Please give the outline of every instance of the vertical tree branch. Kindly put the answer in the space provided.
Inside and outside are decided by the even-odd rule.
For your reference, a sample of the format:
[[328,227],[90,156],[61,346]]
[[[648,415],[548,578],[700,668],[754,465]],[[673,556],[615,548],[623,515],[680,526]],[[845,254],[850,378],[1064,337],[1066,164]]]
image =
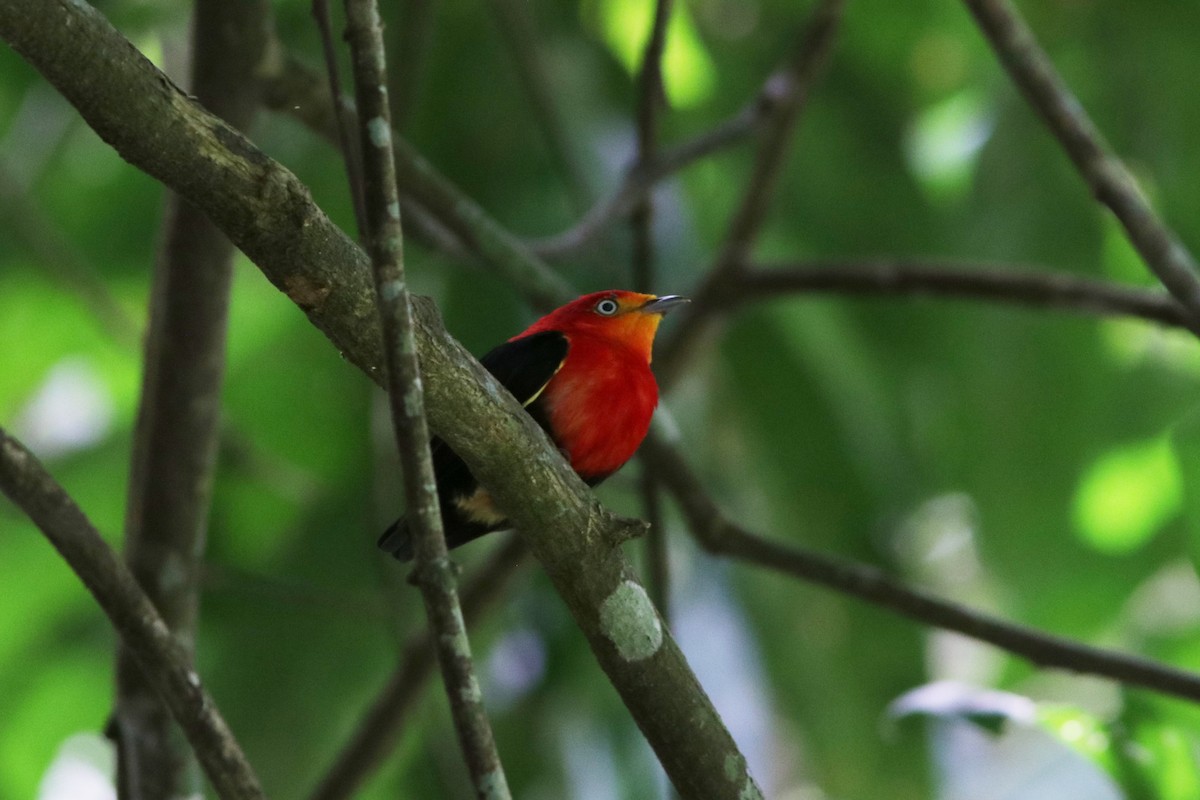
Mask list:
[[125,565],[104,541],[81,510],[25,447],[0,427],[0,491],[27,514],[77,574],[110,619],[128,652],[136,658],[149,682],[155,688],[186,735],[212,785],[223,800],[266,800],[258,780],[212,699],[192,667],[190,658]]
[[[673,0],[656,0],[650,33],[645,46],[639,75],[636,114],[637,148],[634,172],[647,172],[656,159],[659,111],[666,103],[662,63]],[[649,594],[665,620],[669,620],[669,563],[661,515],[657,482],[651,470],[643,463],[639,481],[645,517],[650,526],[646,537]],[[655,276],[653,230],[653,191],[647,191],[634,207],[631,218],[633,238],[632,269],[635,291],[647,293],[654,292]]]
[[1038,44],[1032,32],[1008,0],[964,0],[1003,65],[1024,96],[1057,138],[1098,201],[1110,209],[1124,228],[1128,238],[1149,268],[1188,312],[1187,327],[1200,336],[1200,277],[1195,259],[1174,233],[1153,211],[1130,172],[1114,154],[1077,99],[1055,69],[1049,57]]
[[[413,637],[405,646],[398,666],[384,688],[379,692],[348,741],[310,796],[308,800],[350,800],[357,795],[370,775],[378,769],[399,738],[410,711],[435,663],[435,650],[430,631],[426,629]],[[464,586],[461,594],[463,619],[469,629],[493,606],[522,562],[526,551],[519,537],[512,536]]]
[[[658,135],[658,115],[666,100],[663,82],[662,59],[673,0],[656,0],[651,30],[644,51],[639,75],[636,114],[637,148],[634,171],[646,171],[655,160]],[[653,192],[646,192],[634,207],[631,221],[634,239],[633,262],[633,281],[636,291],[651,293],[654,283],[653,218]]]
[[708,305],[720,297],[729,285],[735,283],[740,265],[750,251],[761,229],[798,120],[808,100],[812,87],[821,75],[830,57],[847,0],[821,0],[806,25],[791,56],[776,78],[782,85],[776,92],[780,99],[770,113],[750,176],[719,252],[671,337],[665,342],[660,354],[656,371],[664,388],[670,387],[678,378],[686,361],[703,340],[705,330],[713,318]]
[[[177,639],[187,660],[193,659],[200,569],[219,439],[220,403],[233,247],[204,213],[174,195],[170,196],[163,247],[156,261],[143,381],[133,453],[126,523],[125,561]],[[198,0],[193,25],[192,92],[214,112],[241,129],[249,126],[259,105],[259,82],[256,76],[267,38],[268,10],[266,0]],[[187,750],[176,737],[170,714],[133,652],[123,646],[118,648],[116,708],[110,728],[118,748],[118,792],[123,799],[157,800],[187,795]]]
[[455,585],[455,569],[447,553],[432,462],[412,310],[404,272],[399,200],[394,163],[381,22],[375,0],[346,0],[347,34],[353,59],[356,95],[360,116],[367,223],[365,235],[372,263],[393,421],[403,469],[408,521],[413,530],[416,562],[413,577],[422,594],[431,628],[437,635],[437,653],[459,740],[478,797],[482,800],[501,800],[510,796],[471,658],[470,647]]

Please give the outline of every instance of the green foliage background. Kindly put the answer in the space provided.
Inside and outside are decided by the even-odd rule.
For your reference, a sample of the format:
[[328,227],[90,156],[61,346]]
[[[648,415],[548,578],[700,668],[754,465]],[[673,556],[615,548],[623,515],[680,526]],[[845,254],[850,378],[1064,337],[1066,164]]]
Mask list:
[[[1195,576],[1200,355],[1189,337],[1141,324],[937,301],[786,297],[737,313],[666,402],[676,416],[688,454],[726,510],[765,534],[879,565],[933,591],[1029,625],[1200,670],[1200,595]],[[373,389],[244,259],[237,268],[224,407],[233,446],[223,456],[210,527],[199,667],[273,797],[300,797],[314,783],[393,664],[399,641],[423,621],[418,598],[372,544],[398,506],[395,476]],[[1009,264],[1150,285],[1145,269],[1004,75],[959,2],[851,0],[837,51],[804,116],[758,251],[766,259],[906,257]],[[758,732],[751,765],[776,798],[953,797],[945,764],[947,720],[886,723],[888,703],[928,681],[953,678],[1034,698],[1060,740],[1077,744],[1080,719],[1098,731],[1077,770],[1105,769],[1130,797],[1196,797],[1200,714],[1194,706],[1030,666],[803,583],[700,555],[677,518],[669,514],[678,611],[694,631],[690,651],[702,678],[720,625],[702,612],[714,604],[744,635],[723,645],[747,682],[713,690],[727,720],[751,714]],[[46,461],[112,543],[119,544],[140,363],[138,343],[97,317],[79,276],[96,278],[140,329],[164,203],[161,186],[122,163],[12,51],[0,47],[0,167],[11,191],[0,195],[0,423],[27,434],[36,400],[54,374],[83,375],[113,412],[95,440]],[[647,798],[658,792],[657,767],[546,581],[528,572],[474,639],[490,683],[498,740],[516,797]],[[1200,247],[1196,4],[1174,0],[1023,3],[1021,7],[1068,82],[1183,241]],[[30,797],[67,736],[103,728],[111,702],[113,636],[93,603],[50,547],[10,505],[0,508],[0,797]],[[576,216],[487,4],[440,3],[408,130],[417,148],[509,228],[533,237],[563,230]],[[530,6],[568,137],[597,194],[614,186],[632,151],[630,56],[652,8],[646,0],[593,0]],[[700,133],[744,106],[793,42],[808,8],[779,0],[681,2],[668,67],[667,143]],[[752,157],[746,144],[693,167],[658,191],[659,289],[686,294],[718,246]],[[452,332],[477,354],[519,330],[533,316],[496,277],[412,245],[406,255],[414,287],[437,298]],[[429,691],[393,759],[362,797],[467,797],[442,697]],[[326,211],[352,227],[340,159],[293,120],[264,113],[252,138],[305,179]],[[121,1],[98,6],[138,47],[170,70],[186,37],[188,4]],[[630,284],[625,230],[603,248],[560,267],[580,292]],[[318,44],[305,1],[275,2],[280,40],[318,66]],[[533,658],[535,679],[519,691],[504,689],[498,651]],[[639,513],[629,477],[600,490],[616,509]],[[469,566],[489,545],[460,551]],[[385,3],[395,34],[403,11]],[[398,77],[406,56],[392,49]]]

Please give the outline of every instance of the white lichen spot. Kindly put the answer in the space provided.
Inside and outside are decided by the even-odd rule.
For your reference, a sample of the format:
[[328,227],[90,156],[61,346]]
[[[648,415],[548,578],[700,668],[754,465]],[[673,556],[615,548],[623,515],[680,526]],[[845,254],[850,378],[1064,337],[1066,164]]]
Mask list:
[[731,753],[725,756],[723,766],[725,777],[731,782],[736,783],[741,779],[741,788],[738,795],[738,800],[764,800],[761,791],[747,771],[745,759],[739,753]]
[[501,769],[497,768],[482,775],[479,780],[478,790],[480,797],[484,800],[496,800],[509,797],[509,791],[504,773]]
[[470,704],[477,705],[482,704],[482,693],[478,681],[472,673],[460,691],[460,696],[463,701]]
[[380,289],[380,294],[383,300],[390,303],[400,296],[403,290],[403,285],[400,281],[394,280],[384,282]]
[[405,394],[403,403],[405,414],[410,419],[415,418],[420,415],[421,407],[421,398],[419,392],[409,392]]
[[453,633],[445,633],[440,635],[440,640],[444,649],[449,650],[456,658],[465,659],[469,659],[471,654],[465,636],[460,636]]
[[187,674],[187,681],[192,687],[198,689],[201,685],[201,681],[199,675],[194,671],[189,671]]
[[167,595],[172,595],[188,585],[189,579],[188,567],[178,552],[170,551],[164,560],[158,576],[159,591]]
[[400,206],[398,202],[390,202],[387,207],[387,212],[389,217],[394,220],[400,220]]
[[663,632],[656,609],[643,587],[631,580],[625,580],[602,603],[600,609],[600,621],[601,631],[613,644],[621,657],[627,661],[639,661],[653,656],[659,649],[663,640]]
[[763,796],[759,788],[749,776],[747,776],[738,797],[739,800],[763,800]]
[[381,117],[374,117],[367,122],[368,135],[372,143],[379,148],[386,148],[391,146],[391,134],[389,124]]
[[21,472],[25,470],[29,460],[27,453],[20,448],[13,442],[5,440],[4,445],[4,458],[13,465],[14,471]]

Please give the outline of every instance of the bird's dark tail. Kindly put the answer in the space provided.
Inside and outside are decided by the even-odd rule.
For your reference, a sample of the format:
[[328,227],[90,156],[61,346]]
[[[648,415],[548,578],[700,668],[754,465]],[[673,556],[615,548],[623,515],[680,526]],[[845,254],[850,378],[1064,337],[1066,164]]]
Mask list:
[[[413,560],[414,552],[411,531],[406,517],[401,517],[386,530],[378,541],[378,547],[402,562],[407,562]],[[454,549],[487,533],[509,527],[507,522],[489,526],[473,523],[464,523],[452,517],[443,516],[444,530],[448,549]]]
[[402,517],[390,526],[383,534],[378,541],[378,547],[402,562],[411,561],[414,555],[412,539],[406,518]]

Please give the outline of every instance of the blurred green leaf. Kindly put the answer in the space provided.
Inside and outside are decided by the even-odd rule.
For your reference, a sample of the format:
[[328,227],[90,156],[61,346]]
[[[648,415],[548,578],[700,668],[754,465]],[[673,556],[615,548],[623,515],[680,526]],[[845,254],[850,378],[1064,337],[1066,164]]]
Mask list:
[[1176,514],[1180,507],[1182,490],[1180,472],[1168,438],[1160,438],[1115,449],[1101,456],[1082,477],[1074,502],[1075,529],[1083,539],[1098,550],[1113,554],[1125,553],[1140,547],[1161,528],[1162,524]]
[[[677,4],[668,25],[663,57],[663,79],[667,95],[672,105],[683,108],[696,106],[710,98],[716,81],[715,67],[696,31],[687,4]],[[643,52],[650,32],[654,10],[654,0],[594,0],[598,5],[604,39],[630,75],[637,75],[641,67]]]

